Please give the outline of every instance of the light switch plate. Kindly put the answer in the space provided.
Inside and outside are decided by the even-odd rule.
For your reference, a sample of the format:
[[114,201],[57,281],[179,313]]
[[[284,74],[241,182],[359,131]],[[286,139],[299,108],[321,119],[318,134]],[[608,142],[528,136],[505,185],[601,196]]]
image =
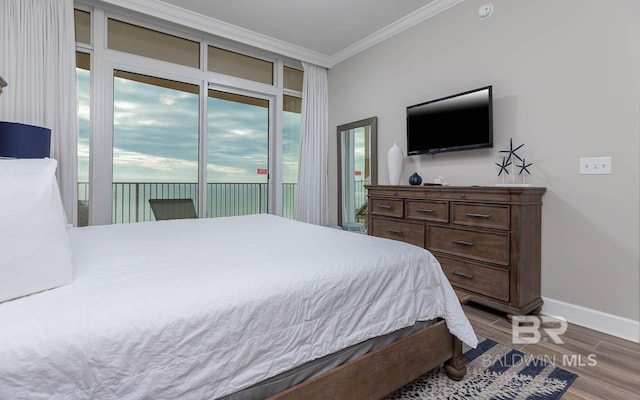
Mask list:
[[612,174],[612,164],[611,157],[581,157],[580,160],[580,174],[586,175],[603,174]]

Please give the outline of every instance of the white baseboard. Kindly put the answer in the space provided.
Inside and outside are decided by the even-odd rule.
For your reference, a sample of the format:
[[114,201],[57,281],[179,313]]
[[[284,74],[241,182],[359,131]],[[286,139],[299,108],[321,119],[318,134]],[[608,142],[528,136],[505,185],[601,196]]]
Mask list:
[[548,298],[543,298],[544,303],[542,310],[542,314],[549,315],[562,316],[572,323],[605,333],[638,343],[640,343],[640,321],[637,321],[577,305]]

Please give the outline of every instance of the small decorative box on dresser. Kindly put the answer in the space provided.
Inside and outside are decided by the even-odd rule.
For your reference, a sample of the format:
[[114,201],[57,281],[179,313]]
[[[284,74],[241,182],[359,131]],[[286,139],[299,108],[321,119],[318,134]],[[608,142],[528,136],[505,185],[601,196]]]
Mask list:
[[369,203],[369,235],[399,240],[426,248],[434,254],[455,289],[469,294],[471,301],[511,314],[525,314],[539,310],[542,305],[540,294],[541,225],[541,197],[547,189],[536,187],[506,187],[394,186],[373,185],[367,186]]

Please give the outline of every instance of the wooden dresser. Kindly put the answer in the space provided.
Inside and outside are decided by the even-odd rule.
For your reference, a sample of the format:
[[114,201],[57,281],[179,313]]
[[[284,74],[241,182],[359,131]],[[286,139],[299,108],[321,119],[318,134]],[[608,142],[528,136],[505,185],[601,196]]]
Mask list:
[[468,293],[471,301],[485,305],[510,314],[526,314],[540,309],[542,302],[540,295],[541,223],[541,198],[546,189],[537,187],[499,187],[395,186],[367,185],[369,203],[369,235],[404,241],[430,250],[439,261],[445,273],[456,290]]

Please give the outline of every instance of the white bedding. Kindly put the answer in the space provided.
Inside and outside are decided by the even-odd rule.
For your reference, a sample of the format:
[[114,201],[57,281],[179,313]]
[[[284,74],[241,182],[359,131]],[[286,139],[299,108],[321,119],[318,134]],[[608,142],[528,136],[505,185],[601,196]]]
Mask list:
[[427,251],[408,244],[311,225],[265,214],[252,216],[71,228],[69,234],[76,278],[73,284],[0,304],[0,399],[211,399],[234,392],[303,363],[373,337],[411,325],[416,321],[444,317],[451,332],[464,342],[475,347],[475,335],[436,259]]

